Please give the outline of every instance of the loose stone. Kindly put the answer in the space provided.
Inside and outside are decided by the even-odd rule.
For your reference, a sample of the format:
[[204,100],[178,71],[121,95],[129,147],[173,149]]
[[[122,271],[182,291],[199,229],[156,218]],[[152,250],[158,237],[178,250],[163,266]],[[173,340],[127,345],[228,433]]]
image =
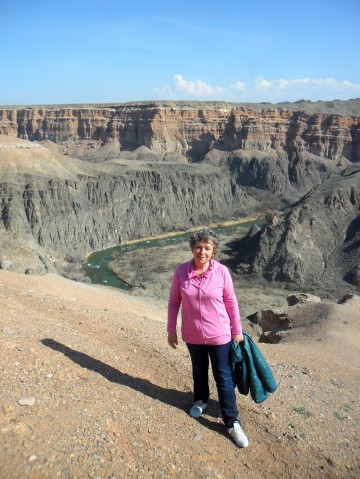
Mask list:
[[35,404],[36,398],[34,397],[28,397],[26,398],[22,398],[18,400],[18,404],[22,406],[33,406]]

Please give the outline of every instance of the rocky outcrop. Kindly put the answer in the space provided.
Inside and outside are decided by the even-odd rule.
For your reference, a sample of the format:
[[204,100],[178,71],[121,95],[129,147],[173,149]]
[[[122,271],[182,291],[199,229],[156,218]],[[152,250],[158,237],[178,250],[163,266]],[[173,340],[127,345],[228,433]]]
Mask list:
[[350,293],[346,293],[342,298],[338,300],[338,304],[349,304],[352,306],[360,313],[360,296]]
[[305,293],[296,293],[289,295],[287,298],[287,302],[289,306],[293,306],[297,304],[312,303],[317,303],[321,302],[321,299],[317,296]]
[[289,200],[293,202],[314,187],[333,175],[341,172],[345,165],[351,164],[344,158],[341,165],[330,160],[305,152],[300,153],[289,160],[288,155],[284,152],[272,150],[265,152],[257,150],[236,150],[229,152],[224,152],[213,148],[205,157],[203,161],[214,165],[218,165],[227,170],[234,183],[245,188],[255,188]]
[[253,201],[232,184],[228,176],[216,166],[180,164],[175,169],[172,164],[162,163],[155,170],[150,163],[137,162],[129,165],[117,160],[96,164],[71,159],[50,151],[39,145],[15,138],[5,137],[0,148],[0,224],[1,248],[0,267],[17,272],[43,272],[57,266],[62,258],[82,256],[89,252],[103,249],[132,239],[150,236],[176,229],[187,229],[193,225],[201,225],[228,218]]
[[277,216],[264,228],[251,230],[245,238],[237,244],[239,255],[239,270],[244,274],[301,288],[306,287],[307,291],[324,292],[332,296],[349,291],[359,291],[360,263],[360,169],[355,171],[344,172],[343,176],[334,176],[312,190],[282,216]]
[[59,145],[60,151],[71,156],[98,161],[102,159],[119,157],[122,151],[133,150],[143,145],[163,159],[169,154],[185,156],[192,161],[198,161],[214,147],[227,150],[252,150],[285,152],[291,158],[305,152],[338,162],[345,158],[353,162],[360,162],[360,117],[271,108],[260,110],[224,103],[182,103],[160,102],[152,103],[123,104],[110,107],[76,107],[58,108],[54,107],[7,109],[0,109],[0,133],[18,137],[32,141],[50,141]]
[[290,340],[295,336],[300,334],[306,337],[306,331],[313,328],[315,323],[317,326],[327,318],[329,310],[333,307],[329,304],[321,302],[321,298],[313,295],[309,295],[305,293],[297,293],[287,297],[288,307],[283,309],[272,309],[262,310],[247,318],[253,323],[259,325],[262,331],[259,337],[260,342],[276,344],[282,341]]
[[350,323],[354,324],[358,329],[360,296],[346,294],[347,298],[342,298],[337,304],[330,302],[323,302],[320,297],[303,293],[296,293],[287,297],[288,308],[274,310],[272,309],[259,311],[248,317],[250,322],[257,325],[261,330],[259,337],[260,342],[275,344],[281,342],[287,341],[306,340],[310,338],[320,341],[325,338],[330,334],[341,337],[343,328]]

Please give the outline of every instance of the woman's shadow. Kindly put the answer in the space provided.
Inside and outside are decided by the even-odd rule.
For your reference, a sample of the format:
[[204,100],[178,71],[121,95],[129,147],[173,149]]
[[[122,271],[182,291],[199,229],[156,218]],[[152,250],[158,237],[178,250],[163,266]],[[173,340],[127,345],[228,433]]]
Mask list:
[[[193,397],[191,393],[184,392],[173,389],[168,389],[152,383],[145,379],[129,375],[118,370],[109,365],[86,354],[71,348],[53,339],[45,338],[40,341],[43,345],[63,354],[75,363],[84,368],[95,372],[101,375],[106,379],[111,382],[128,387],[147,396],[181,410],[187,413],[192,402]],[[204,426],[223,434],[223,425],[208,420],[203,415],[199,420]],[[218,407],[218,403],[214,400],[210,400],[207,410],[208,415],[214,417],[218,417],[217,411]]]

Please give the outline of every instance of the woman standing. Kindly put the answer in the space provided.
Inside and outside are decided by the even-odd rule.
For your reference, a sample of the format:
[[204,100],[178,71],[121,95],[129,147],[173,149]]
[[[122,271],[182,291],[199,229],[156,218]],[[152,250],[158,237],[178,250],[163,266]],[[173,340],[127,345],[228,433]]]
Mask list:
[[175,349],[178,343],[176,328],[179,309],[182,305],[182,339],[186,344],[191,358],[194,390],[194,404],[190,410],[190,415],[194,418],[199,418],[206,407],[210,395],[208,378],[209,358],[211,363],[213,374],[217,388],[220,406],[224,423],[238,447],[247,447],[249,443],[247,438],[241,427],[236,406],[236,397],[230,362],[230,347],[232,338],[239,343],[244,340],[243,336],[238,305],[229,271],[225,266],[214,260],[219,244],[218,236],[210,229],[205,229],[191,234],[189,241],[193,259],[178,266],[175,271],[172,281],[168,306],[168,344]]

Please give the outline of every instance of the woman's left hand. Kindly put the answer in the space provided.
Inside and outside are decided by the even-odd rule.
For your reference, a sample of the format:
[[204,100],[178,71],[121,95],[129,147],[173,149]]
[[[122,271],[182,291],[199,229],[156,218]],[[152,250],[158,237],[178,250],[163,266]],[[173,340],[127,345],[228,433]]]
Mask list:
[[242,342],[244,341],[244,337],[243,334],[236,334],[238,335],[234,335],[232,339],[234,340],[238,343]]

